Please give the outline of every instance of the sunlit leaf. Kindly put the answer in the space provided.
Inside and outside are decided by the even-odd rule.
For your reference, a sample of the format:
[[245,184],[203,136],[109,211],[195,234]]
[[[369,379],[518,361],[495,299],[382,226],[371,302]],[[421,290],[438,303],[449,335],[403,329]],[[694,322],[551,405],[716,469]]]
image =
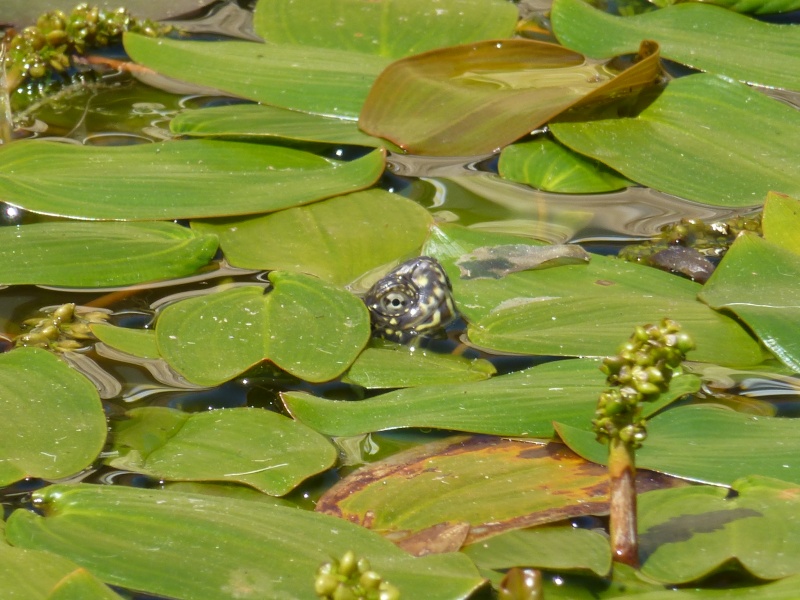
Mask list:
[[390,62],[387,58],[347,50],[283,44],[265,44],[250,42],[231,42],[183,41],[171,39],[155,39],[135,34],[124,34],[125,49],[133,60],[170,77],[196,84],[212,87],[237,96],[280,107],[316,114],[356,119],[359,113],[373,81]]
[[283,109],[272,106],[252,104],[236,104],[181,112],[170,121],[170,129],[173,133],[195,137],[228,137],[269,140],[274,139],[285,139],[327,143],[377,147],[398,148],[389,142],[363,133],[353,121],[327,117]]
[[312,381],[326,381],[334,378],[346,370],[366,344],[370,335],[369,317],[365,305],[355,296],[313,277],[273,271],[269,276],[274,288],[265,294],[260,286],[244,286],[180,301],[165,308],[159,316],[156,326],[159,353],[177,371],[195,384],[213,386],[229,380],[264,360],[270,360],[293,375]]
[[[800,9],[800,1],[796,0],[695,0],[724,7],[739,13],[743,13],[762,14],[766,15],[778,13],[794,11]],[[678,3],[676,0],[653,0],[653,4],[660,7],[667,6]]]
[[367,187],[383,172],[384,160],[382,151],[376,151],[360,159],[347,163],[325,159],[309,153],[288,148],[256,144],[202,140],[192,140],[109,148],[72,145],[39,141],[25,141],[0,147],[0,193],[5,201],[35,212],[90,219],[133,220],[191,218],[257,213],[282,209]]
[[709,74],[697,74],[673,80],[659,93],[643,94],[635,113],[621,118],[612,104],[596,112],[573,113],[561,121],[552,123],[551,129],[558,140],[576,151],[602,161],[634,181],[677,196],[709,204],[728,206],[752,206],[762,203],[767,193],[772,190],[791,194],[800,192],[800,112],[745,85]]
[[516,7],[502,0],[439,0],[433,4],[428,0],[383,0],[379,2],[364,3],[360,0],[262,0],[257,6],[254,22],[256,32],[269,42],[305,45],[339,50],[345,49],[392,58],[398,58],[436,48],[488,39],[509,37],[513,35],[517,17]]
[[800,370],[800,306],[798,302],[798,282],[800,278],[800,255],[765,240],[752,233],[746,232],[738,237],[700,293],[700,298],[714,308],[731,311],[744,321],[770,350],[785,364],[796,371]]
[[147,474],[161,479],[174,480],[233,481],[248,484],[266,493],[279,496],[286,494],[305,479],[332,466],[338,457],[336,451],[327,439],[299,423],[268,410],[244,408],[215,410],[192,414],[161,407],[145,407],[128,411],[126,420],[112,421],[112,449],[119,455],[107,461],[113,467]]
[[[552,27],[559,41],[567,47],[595,58],[604,58],[635,52],[643,39],[657,41],[664,57],[698,69],[720,74],[745,82],[800,90],[800,29],[793,25],[778,25],[768,23],[737,14],[727,9],[703,3],[689,2],[629,17],[616,17],[594,8],[582,0],[554,0],[551,13]],[[751,107],[752,111],[757,114],[757,108]]]
[[227,260],[236,267],[291,271],[308,273],[339,285],[349,284],[362,275],[389,262],[398,261],[419,252],[434,218],[416,202],[379,189],[372,189],[264,216],[210,223],[193,223],[195,229],[217,235]]
[[[396,541],[414,535],[419,542],[419,533],[443,523],[468,523],[470,527],[466,542],[470,543],[510,530],[561,520],[572,516],[604,513],[607,509],[607,474],[604,468],[583,461],[559,444],[539,445],[487,436],[453,438],[423,446],[393,456],[386,460],[363,467],[328,490],[319,501],[316,510],[336,515],[387,535]],[[643,489],[655,485],[642,482]]]
[[439,259],[449,274],[459,310],[469,322],[469,338],[476,345],[501,351],[558,356],[607,356],[615,353],[636,325],[659,322],[665,315],[678,321],[697,343],[697,349],[691,353],[691,360],[741,366],[759,364],[764,356],[758,345],[746,331],[732,319],[712,310],[695,298],[701,288],[698,284],[651,268],[609,257],[593,255],[589,264],[566,265],[511,274],[498,280],[484,279],[463,279],[455,262],[476,247],[528,243],[524,238],[486,233],[452,225],[434,227],[423,252]]
[[0,355],[0,485],[6,485],[28,476],[49,479],[57,479],[70,476],[89,466],[101,451],[106,437],[106,420],[96,388],[88,380],[47,351],[33,348],[20,348]]
[[[646,442],[636,453],[637,466],[697,481],[720,485],[730,485],[738,478],[753,474],[776,478],[800,484],[800,423],[795,419],[764,417],[737,413],[714,406],[698,405],[667,410],[648,422],[648,436]],[[597,442],[594,433],[567,425],[557,424],[556,429],[560,437],[578,454],[594,462],[606,463],[607,447]]]
[[611,555],[609,542],[607,537],[595,531],[567,526],[541,527],[509,531],[466,546],[462,551],[468,556],[481,568],[498,569],[507,569],[513,567],[531,567],[558,571],[582,569],[591,571],[601,576],[605,576],[611,568]]
[[489,361],[482,359],[468,359],[461,356],[439,354],[421,349],[411,352],[405,347],[395,345],[395,348],[367,348],[359,355],[342,380],[370,389],[381,388],[399,388],[434,384],[455,383],[486,380],[497,371]]
[[639,548],[645,559],[642,565],[643,574],[657,581],[672,584],[683,584],[700,579],[714,572],[730,561],[736,561],[751,574],[761,579],[779,579],[800,573],[800,521],[796,518],[800,507],[800,489],[797,485],[770,479],[752,477],[734,482],[735,497],[727,497],[728,490],[702,486],[656,491],[638,497],[639,531]]
[[99,287],[131,284],[191,274],[212,260],[218,244],[215,236],[196,233],[175,224],[158,222],[142,223],[46,222],[0,228],[0,284],[37,284],[79,287]]
[[339,519],[294,508],[277,507],[245,500],[114,486],[80,485],[53,485],[34,494],[44,516],[18,509],[9,520],[6,535],[14,546],[53,551],[84,566],[107,583],[181,600],[207,600],[279,598],[305,600],[313,595],[314,575],[319,565],[350,550],[368,558],[373,568],[410,598],[437,600],[465,600],[482,581],[471,562],[463,555],[453,554],[414,558],[372,532]]
[[658,48],[644,45],[646,57],[612,80],[602,67],[585,64],[583,56],[557,45],[520,39],[497,42],[482,42],[436,50],[394,62],[381,73],[371,90],[359,119],[359,126],[368,133],[388,139],[410,152],[417,154],[463,156],[493,152],[523,136],[568,108],[582,101],[598,100],[653,83],[659,75]]
[[631,182],[600,163],[573,152],[562,145],[548,138],[540,136],[533,140],[510,145],[502,150],[498,165],[499,174],[506,179],[527,184],[542,190],[561,193],[598,193],[611,191],[627,187]]
[[102,342],[121,351],[138,357],[155,359],[160,358],[155,332],[151,329],[134,329],[114,326],[109,324],[95,324],[91,326],[93,334]]
[[[316,430],[329,435],[346,436],[401,427],[428,427],[507,436],[549,438],[553,432],[552,422],[556,420],[577,425],[585,423],[596,407],[598,397],[606,384],[595,360],[567,360],[548,363],[484,381],[421,386],[387,393],[357,402],[333,401],[294,391],[280,393],[284,404],[293,417]],[[674,387],[661,399],[666,403],[698,390],[700,382],[697,377],[685,375],[674,379]]]
[[762,228],[765,239],[796,254],[800,254],[800,237],[797,233],[800,229],[800,200],[779,194],[770,193],[767,197],[762,215]]

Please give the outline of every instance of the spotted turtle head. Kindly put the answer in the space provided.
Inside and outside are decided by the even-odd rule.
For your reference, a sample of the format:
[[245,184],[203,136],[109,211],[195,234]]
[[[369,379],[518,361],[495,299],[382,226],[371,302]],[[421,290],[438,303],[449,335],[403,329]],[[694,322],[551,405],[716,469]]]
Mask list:
[[370,312],[374,335],[401,343],[407,343],[419,336],[432,334],[443,328],[457,317],[450,282],[443,268],[435,259],[426,256],[422,256],[404,262],[376,283],[367,293],[364,300]]

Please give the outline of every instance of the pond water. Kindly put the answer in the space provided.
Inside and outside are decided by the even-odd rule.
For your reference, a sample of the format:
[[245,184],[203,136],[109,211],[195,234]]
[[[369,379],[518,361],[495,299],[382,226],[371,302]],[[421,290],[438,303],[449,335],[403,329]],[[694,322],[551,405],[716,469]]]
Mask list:
[[[759,213],[759,209],[710,206],[637,185],[612,193],[575,195],[548,193],[502,179],[497,173],[497,158],[491,155],[460,158],[389,155],[386,171],[376,186],[404,197],[426,208],[438,224],[455,223],[479,232],[518,233],[548,244],[580,244],[595,254],[613,256],[624,246],[654,237],[666,226],[685,218],[712,222]],[[56,139],[83,146],[121,146],[153,143],[172,138],[168,122],[182,111],[243,102],[195,90],[172,93],[153,88],[125,73],[109,69],[91,81],[67,87],[53,95],[35,99],[24,111],[24,126],[14,134],[19,138]],[[112,422],[125,420],[127,410],[145,407],[165,407],[195,414],[215,409],[249,407],[285,412],[280,392],[300,391],[331,400],[364,400],[384,393],[338,380],[314,384],[263,365],[212,389],[189,385],[184,381],[165,383],[140,364],[128,363],[91,348],[80,353],[100,366],[92,376],[85,365],[75,367],[92,377],[103,392],[103,410]],[[110,323],[124,328],[153,329],[155,314],[169,303],[197,292],[206,292],[221,283],[268,283],[265,271],[232,268],[219,255],[205,274],[146,285],[101,289],[78,289],[26,285],[12,286],[0,291],[0,320],[4,349],[10,350],[24,320],[41,314],[40,309],[69,303],[112,311]],[[704,388],[689,402],[720,404],[746,414],[797,417],[797,375],[773,362],[754,371],[694,364],[687,369],[704,376]],[[448,439],[454,433],[428,428],[411,428],[338,438],[339,466],[307,479],[284,497],[302,508],[311,510],[325,491],[363,464],[376,462],[424,443]],[[487,359],[501,376],[564,358],[489,351],[467,340],[467,323],[462,319],[449,326],[446,333],[422,342],[416,351]],[[200,16],[192,29],[206,35],[235,35],[252,40],[247,2],[219,2],[209,14]],[[67,481],[159,489],[175,485],[161,479],[97,463]],[[15,509],[31,507],[30,493],[54,482],[30,477],[0,490],[6,519]],[[3,205],[3,227],[59,220]],[[368,154],[362,147],[314,145],[315,152],[331,159],[354,160]],[[576,517],[575,524],[590,529],[604,526],[603,519]],[[161,598],[119,590],[127,598]],[[105,457],[114,453],[107,447]]]

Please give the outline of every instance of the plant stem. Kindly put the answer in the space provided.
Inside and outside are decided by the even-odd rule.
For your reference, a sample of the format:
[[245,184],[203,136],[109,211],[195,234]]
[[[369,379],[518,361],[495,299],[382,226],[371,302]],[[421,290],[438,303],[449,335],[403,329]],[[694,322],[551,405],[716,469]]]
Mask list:
[[610,480],[610,530],[612,558],[615,562],[623,563],[635,568],[639,567],[637,525],[635,472],[635,456],[632,444],[623,441],[616,437],[609,440],[609,458],[608,469]]

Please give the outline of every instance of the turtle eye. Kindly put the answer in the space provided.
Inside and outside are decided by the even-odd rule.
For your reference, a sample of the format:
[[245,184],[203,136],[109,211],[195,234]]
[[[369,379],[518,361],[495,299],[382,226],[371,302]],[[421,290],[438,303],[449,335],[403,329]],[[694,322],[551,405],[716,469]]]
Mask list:
[[383,297],[383,303],[386,308],[396,310],[404,308],[408,303],[409,299],[406,295],[396,292],[392,292]]

